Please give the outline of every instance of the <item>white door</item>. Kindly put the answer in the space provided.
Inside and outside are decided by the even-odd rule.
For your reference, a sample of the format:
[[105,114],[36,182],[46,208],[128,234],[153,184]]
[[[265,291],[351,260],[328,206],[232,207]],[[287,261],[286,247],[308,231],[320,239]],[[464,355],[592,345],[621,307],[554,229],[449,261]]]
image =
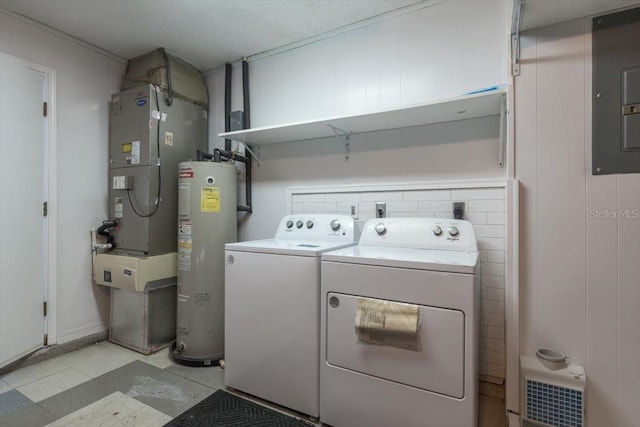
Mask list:
[[46,160],[44,147],[46,122],[43,116],[43,104],[46,94],[46,75],[29,67],[29,63],[13,56],[0,53],[0,367],[12,362],[42,346],[45,330],[43,308],[45,289],[45,242],[46,220],[43,214],[43,204],[46,190],[45,173]]

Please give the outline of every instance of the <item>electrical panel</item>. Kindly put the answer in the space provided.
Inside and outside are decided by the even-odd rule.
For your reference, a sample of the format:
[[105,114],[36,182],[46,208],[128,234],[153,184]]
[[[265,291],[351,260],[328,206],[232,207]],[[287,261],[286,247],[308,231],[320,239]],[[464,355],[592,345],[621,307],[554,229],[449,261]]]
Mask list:
[[619,173],[640,173],[640,8],[619,12],[593,18],[593,137],[592,146],[593,150],[592,173],[596,175]]

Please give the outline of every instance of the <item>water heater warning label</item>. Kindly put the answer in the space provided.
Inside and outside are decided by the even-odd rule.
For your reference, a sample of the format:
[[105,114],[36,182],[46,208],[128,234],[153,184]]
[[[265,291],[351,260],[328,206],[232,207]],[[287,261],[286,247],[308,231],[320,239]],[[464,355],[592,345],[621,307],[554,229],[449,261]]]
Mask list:
[[180,248],[179,246],[177,257],[177,266],[178,270],[187,271],[191,271],[191,252],[192,252],[191,248]]
[[220,187],[201,187],[201,212],[220,212]]
[[178,225],[178,238],[181,239],[191,239],[192,233],[192,223],[190,222],[186,222],[180,221]]

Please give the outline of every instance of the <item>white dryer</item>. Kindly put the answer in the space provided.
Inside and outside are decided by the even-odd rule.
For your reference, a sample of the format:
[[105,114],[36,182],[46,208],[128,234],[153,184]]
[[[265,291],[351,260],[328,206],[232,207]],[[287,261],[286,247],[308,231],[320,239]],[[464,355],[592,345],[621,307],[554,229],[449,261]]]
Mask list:
[[321,421],[332,426],[381,426],[458,427],[475,425],[477,408],[476,385],[476,267],[478,255],[474,230],[469,222],[458,220],[419,218],[370,219],[363,228],[359,245],[322,254],[321,313]]
[[279,225],[274,239],[234,243],[225,245],[225,385],[316,418],[319,416],[320,294],[320,265],[321,253],[357,244],[357,235],[353,220],[349,215],[326,214],[306,214],[285,216]]

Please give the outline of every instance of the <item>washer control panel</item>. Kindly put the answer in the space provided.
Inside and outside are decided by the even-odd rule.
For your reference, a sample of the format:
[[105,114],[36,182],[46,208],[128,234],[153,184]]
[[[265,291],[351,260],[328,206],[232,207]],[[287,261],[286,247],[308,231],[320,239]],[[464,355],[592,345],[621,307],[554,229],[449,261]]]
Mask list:
[[281,221],[276,232],[275,239],[306,240],[313,240],[320,241],[324,240],[353,241],[357,240],[357,227],[355,221],[350,215],[330,214],[301,214],[299,215],[287,215]]
[[467,221],[437,218],[376,218],[368,221],[363,228],[359,243],[361,245],[442,250],[469,251],[477,251],[477,242],[472,224]]

